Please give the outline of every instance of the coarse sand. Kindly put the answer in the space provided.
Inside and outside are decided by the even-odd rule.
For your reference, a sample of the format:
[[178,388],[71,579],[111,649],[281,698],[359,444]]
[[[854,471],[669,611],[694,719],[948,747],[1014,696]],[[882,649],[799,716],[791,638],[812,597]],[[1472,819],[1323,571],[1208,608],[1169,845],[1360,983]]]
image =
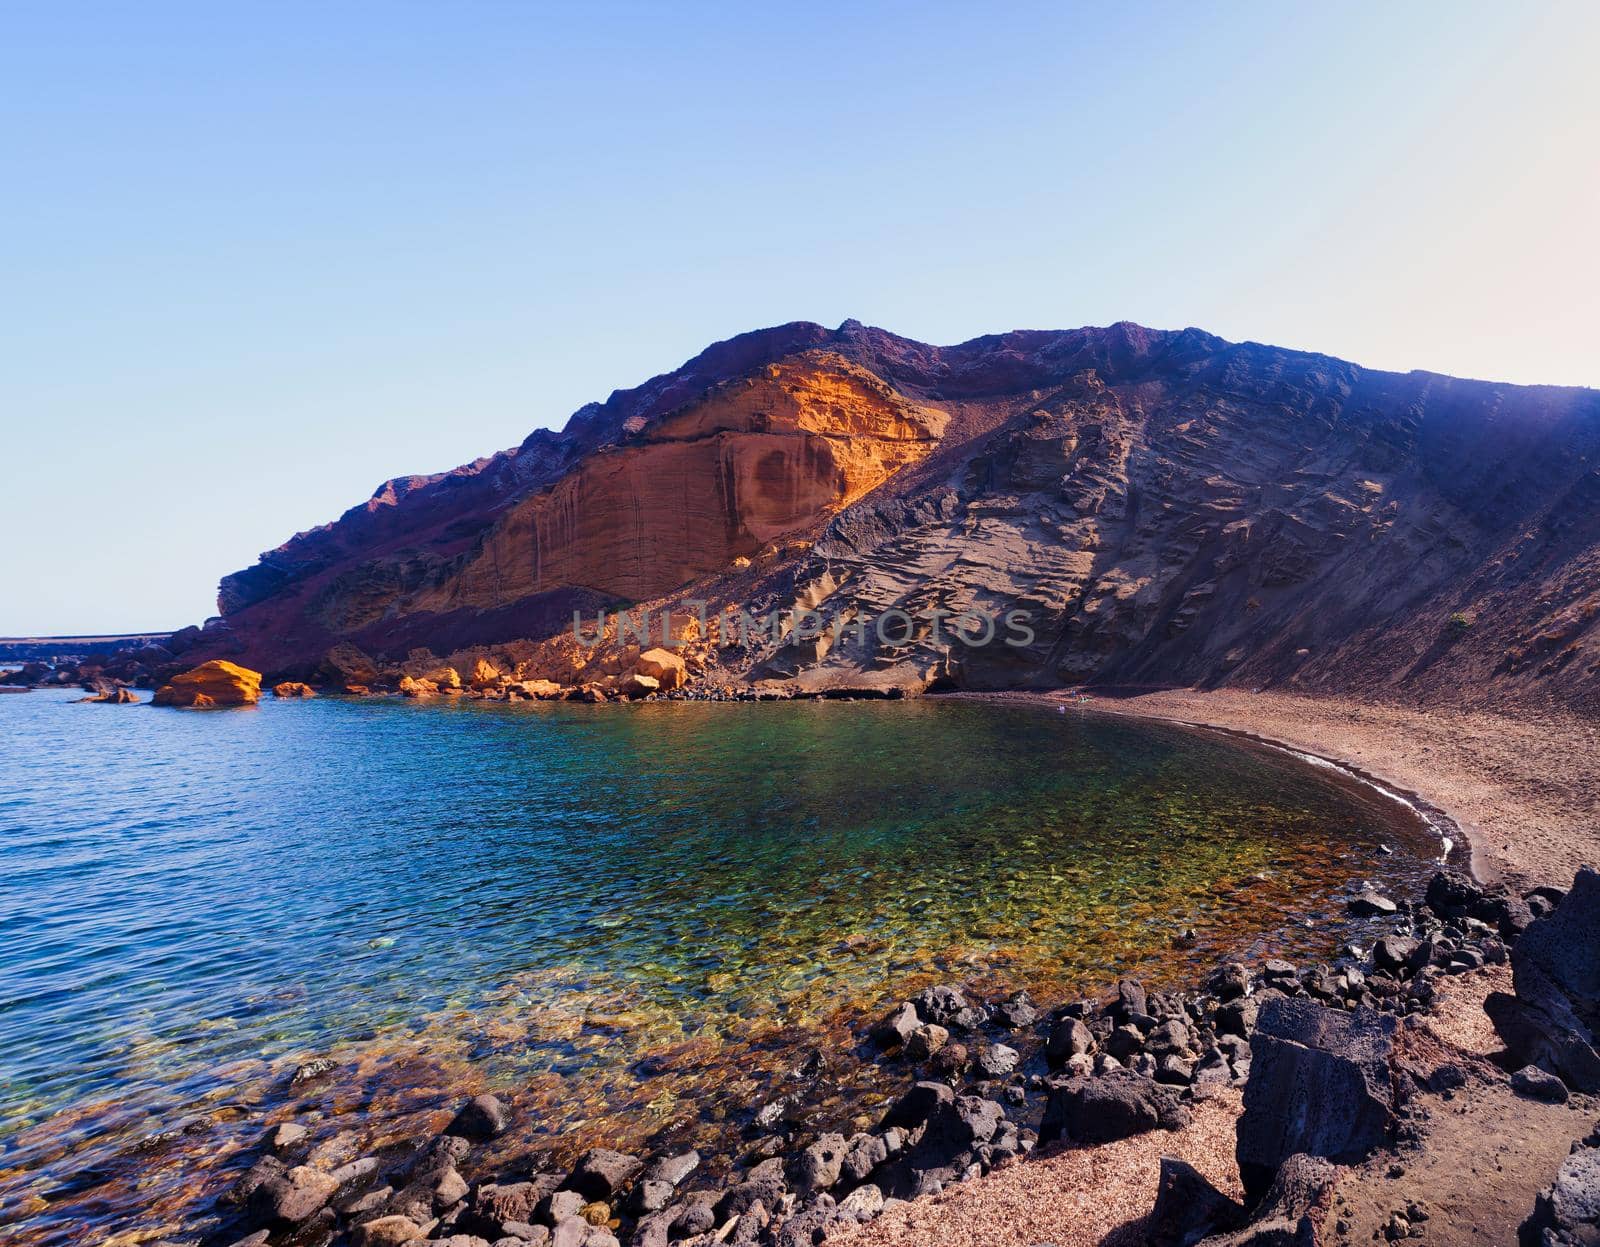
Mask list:
[[1179,1132],[1155,1131],[1110,1144],[1065,1150],[1008,1164],[977,1180],[954,1185],[939,1195],[887,1210],[881,1217],[842,1239],[856,1247],[1029,1247],[1046,1242],[1058,1247],[1132,1247],[1143,1240],[1138,1227],[1154,1205],[1161,1156],[1174,1156],[1189,1162],[1222,1190],[1242,1199],[1234,1156],[1236,1119],[1241,1109],[1238,1091],[1229,1091],[1196,1105],[1191,1125]]
[[1454,710],[1423,710],[1334,699],[1223,690],[1211,692],[1171,691],[1093,700],[1092,707],[1104,711],[1209,726],[1263,738],[1351,766],[1405,792],[1417,794],[1452,817],[1472,841],[1474,871],[1489,881],[1504,876],[1510,884],[1568,886],[1579,865],[1600,865],[1600,720],[1556,712],[1519,712],[1516,717]]

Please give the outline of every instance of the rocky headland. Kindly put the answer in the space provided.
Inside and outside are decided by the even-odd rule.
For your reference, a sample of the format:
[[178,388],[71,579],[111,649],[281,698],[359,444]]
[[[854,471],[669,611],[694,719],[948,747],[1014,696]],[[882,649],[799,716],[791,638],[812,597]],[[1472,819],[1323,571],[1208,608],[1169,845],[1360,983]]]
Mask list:
[[[1594,710],[1600,668],[1600,392],[1379,372],[1321,355],[1136,326],[1008,333],[938,348],[849,321],[834,331],[804,322],[743,334],[510,449],[439,475],[393,479],[333,523],[301,533],[221,583],[218,619],[173,637],[172,661],[231,660],[280,681],[390,689],[448,663],[465,679],[481,657],[514,678],[619,692],[641,651],[665,644],[683,656],[694,684],[715,689],[905,691],[1106,685],[1229,687],[1488,709],[1524,704]],[[996,639],[944,621],[1017,613],[1028,628]],[[758,632],[734,626],[739,612],[781,624]],[[599,644],[572,636],[575,610]],[[657,627],[637,635],[646,610]]]

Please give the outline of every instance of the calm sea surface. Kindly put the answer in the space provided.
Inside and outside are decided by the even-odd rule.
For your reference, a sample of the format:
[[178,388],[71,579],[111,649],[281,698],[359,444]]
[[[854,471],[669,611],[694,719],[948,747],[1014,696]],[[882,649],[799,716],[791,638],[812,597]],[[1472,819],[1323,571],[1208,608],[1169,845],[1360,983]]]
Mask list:
[[[1375,877],[1403,890],[1420,878],[1439,845],[1395,802],[1272,752],[1176,729],[1084,714],[970,702],[592,706],[322,699],[206,713],[71,703],[81,692],[43,691],[0,699],[0,1217],[36,1241],[101,1241],[112,1231],[191,1224],[196,1198],[219,1187],[266,1124],[307,1106],[284,1086],[296,1064],[324,1054],[337,1063],[307,1121],[393,1138],[435,1122],[468,1091],[491,1087],[515,1101],[523,1124],[506,1149],[567,1148],[590,1136],[638,1143],[703,1140],[736,1128],[810,1045],[847,1046],[850,1030],[923,982],[963,981],[981,992],[1025,986],[1046,1003],[1100,987],[1121,972],[1176,976],[1229,954],[1326,952],[1348,933],[1342,900],[1351,881]],[[838,1104],[870,1090],[871,1069],[837,1075]],[[1200,937],[1193,951],[1174,951],[1186,927]]]

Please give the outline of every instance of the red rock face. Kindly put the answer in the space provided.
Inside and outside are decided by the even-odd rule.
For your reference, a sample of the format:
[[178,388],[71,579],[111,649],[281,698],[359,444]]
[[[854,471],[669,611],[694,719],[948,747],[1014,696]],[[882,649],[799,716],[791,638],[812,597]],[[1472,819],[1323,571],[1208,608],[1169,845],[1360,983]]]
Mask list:
[[1587,702],[1600,686],[1600,394],[1368,371],[1325,357],[1138,328],[1015,333],[939,349],[848,322],[836,331],[795,324],[718,344],[681,369],[578,413],[560,434],[538,432],[520,447],[443,476],[390,483],[334,525],[301,536],[223,584],[227,627],[205,643],[278,674],[309,670],[336,642],[352,641],[384,665],[423,645],[437,652],[558,636],[578,606],[697,597],[738,606],[816,609],[831,617],[938,610],[1027,611],[1034,636],[1028,646],[969,645],[920,624],[900,645],[811,639],[711,650],[713,677],[772,676],[805,687],[874,684],[1236,683],[1491,703],[1509,696]]
[[458,569],[407,603],[411,609],[439,612],[462,608],[495,608],[555,589],[579,586],[630,601],[654,598],[691,582],[792,533],[806,531],[929,453],[948,420],[943,412],[909,402],[872,374],[831,353],[810,352],[724,385],[617,445],[589,457],[556,483],[506,512]]

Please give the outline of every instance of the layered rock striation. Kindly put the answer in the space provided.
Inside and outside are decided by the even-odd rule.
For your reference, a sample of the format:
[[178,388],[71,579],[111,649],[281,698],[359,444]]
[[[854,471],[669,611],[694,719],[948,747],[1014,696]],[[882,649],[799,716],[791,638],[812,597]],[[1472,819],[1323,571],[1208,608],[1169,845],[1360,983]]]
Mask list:
[[578,412],[561,432],[538,431],[519,447],[440,476],[393,481],[332,525],[298,536],[222,583],[222,624],[203,633],[200,655],[231,656],[278,676],[311,677],[336,645],[355,647],[391,679],[419,648],[460,665],[478,651],[527,668],[520,676],[570,682],[572,612],[639,605],[799,619],[753,639],[712,623],[693,634],[695,681],[721,686],[766,681],[788,690],[1180,684],[1265,686],[1477,705],[1520,699],[1594,705],[1600,669],[1600,392],[1379,372],[1321,355],[1134,326],[1007,334],[936,348],[850,322],[833,331],[797,323],[716,344],[680,369]]

